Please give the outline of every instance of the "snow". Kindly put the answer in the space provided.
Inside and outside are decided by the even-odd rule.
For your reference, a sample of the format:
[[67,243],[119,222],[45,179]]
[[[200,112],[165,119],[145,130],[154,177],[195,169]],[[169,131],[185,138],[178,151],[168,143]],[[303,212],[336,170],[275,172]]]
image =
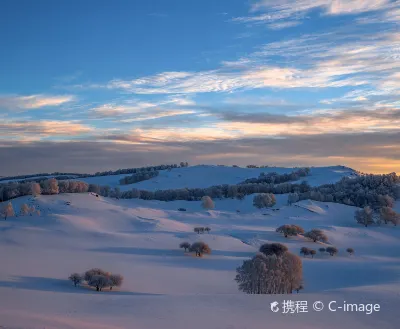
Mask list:
[[[395,328],[398,318],[396,311],[400,295],[400,228],[386,225],[365,228],[355,223],[353,216],[356,208],[345,205],[304,200],[291,206],[286,205],[287,195],[277,195],[277,203],[274,209],[257,209],[252,206],[252,195],[241,201],[228,199],[215,200],[215,210],[204,211],[199,202],[179,201],[168,202],[137,200],[117,200],[84,193],[20,198],[11,201],[16,211],[24,203],[30,203],[41,209],[41,215],[12,217],[0,223],[0,328],[25,329],[59,328],[165,329],[210,328],[214,329],[309,328],[352,328]],[[305,289],[300,294],[282,296],[246,295],[238,291],[234,278],[236,267],[255,254],[259,246],[266,242],[284,242],[296,255],[303,246],[315,249],[332,244],[340,250],[337,256],[322,255],[318,252],[314,259],[303,258]],[[125,280],[121,288],[99,293],[83,287],[74,287],[66,278],[73,272],[83,272],[93,266],[124,275]],[[380,303],[381,311],[370,315],[347,312],[312,312],[312,303],[317,300],[356,303]],[[274,231],[281,224],[299,224],[306,230],[317,228],[323,229],[330,240],[326,243],[314,243],[301,236],[286,238]],[[282,299],[308,300],[309,314],[284,315],[272,313],[269,308],[269,302]],[[183,240],[192,243],[199,240],[209,243],[213,253],[198,259],[178,248]],[[175,169],[164,174],[180,173],[188,185],[201,180],[191,173],[192,167]],[[157,177],[162,186],[177,187],[171,176]],[[193,232],[195,226],[209,226],[212,232],[199,235]],[[330,175],[325,181],[348,172],[336,173],[337,169],[324,169]],[[243,176],[238,178],[232,174],[229,181],[242,180],[248,171],[243,169]],[[344,251],[349,247],[355,248],[355,255],[351,256]],[[204,167],[205,171],[218,170],[222,167]],[[187,208],[185,213],[177,208]],[[215,185],[210,177],[209,185]]]
[[[297,168],[270,167],[266,168],[248,168],[221,166],[202,165],[189,167],[179,168],[175,168],[170,171],[166,170],[160,171],[158,176],[145,181],[127,185],[120,185],[119,180],[129,175],[124,174],[120,175],[103,176],[83,178],[77,179],[91,184],[106,185],[113,187],[120,187],[121,191],[125,191],[134,188],[152,191],[159,190],[185,188],[206,188],[214,185],[231,184],[237,184],[249,178],[253,178],[257,177],[262,173],[269,173],[276,172],[280,174],[290,173]],[[310,175],[301,179],[298,183],[304,180],[308,182],[311,186],[316,186],[338,182],[343,177],[352,177],[356,175],[355,170],[340,166],[334,166],[332,167],[312,167]]]

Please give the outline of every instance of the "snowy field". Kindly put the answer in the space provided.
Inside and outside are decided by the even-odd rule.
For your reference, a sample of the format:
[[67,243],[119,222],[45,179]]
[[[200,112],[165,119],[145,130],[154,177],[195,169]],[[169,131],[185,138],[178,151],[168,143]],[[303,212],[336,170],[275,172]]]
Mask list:
[[[258,210],[252,206],[252,195],[241,201],[228,199],[215,200],[215,210],[207,211],[202,209],[199,202],[177,201],[169,202],[136,200],[118,200],[93,196],[89,193],[17,198],[12,201],[15,210],[25,203],[41,208],[41,215],[14,217],[0,221],[0,328],[15,329],[126,329],[235,329],[294,328],[298,329],[365,328],[398,329],[398,309],[400,305],[400,229],[391,225],[364,228],[355,223],[353,216],[356,208],[339,204],[303,201],[291,206],[286,205],[287,195],[278,195],[275,210]],[[304,290],[298,294],[281,296],[249,295],[239,292],[235,281],[236,267],[256,253],[259,246],[266,242],[284,242],[296,255],[303,246],[315,249],[331,244],[339,248],[339,254],[333,257],[318,253],[314,259],[303,258]],[[83,272],[93,266],[124,275],[125,279],[122,288],[97,292],[83,287],[74,287],[66,278],[73,272]],[[312,303],[317,300],[353,303],[380,303],[380,311],[372,314],[345,312],[313,312]],[[327,233],[329,240],[326,244],[309,242],[301,236],[285,238],[274,231],[281,224],[298,224],[306,229],[321,228]],[[283,299],[307,300],[309,313],[297,314],[271,313],[270,302]],[[184,187],[172,179],[177,172],[188,185],[203,182],[201,175],[185,174],[191,168],[179,168],[156,178],[163,188]],[[200,240],[208,243],[213,253],[198,259],[178,248],[182,241],[194,242]],[[320,183],[336,179],[349,172],[338,167],[316,169],[308,180]],[[237,170],[224,181],[227,183],[244,180],[247,170],[241,177]],[[209,226],[212,232],[199,235],[192,231],[196,226]],[[207,175],[212,185],[223,182],[218,174]],[[349,247],[355,248],[355,255],[351,256],[344,251]],[[151,180],[134,185],[152,186]],[[179,207],[187,208],[186,212],[177,211]],[[217,172],[222,167],[213,167]]]

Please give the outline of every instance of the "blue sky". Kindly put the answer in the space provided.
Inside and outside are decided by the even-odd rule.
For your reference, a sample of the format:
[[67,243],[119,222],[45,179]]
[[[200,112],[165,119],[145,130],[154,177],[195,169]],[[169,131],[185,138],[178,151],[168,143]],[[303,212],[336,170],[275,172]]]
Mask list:
[[[400,123],[399,97],[400,93],[400,1],[382,0],[273,0],[135,1],[5,1],[0,3],[0,36],[2,45],[0,55],[0,154],[10,160],[0,165],[0,175],[38,171],[93,171],[167,162],[242,164],[252,163],[290,166],[343,164],[371,172],[400,171],[399,131]],[[41,152],[57,153],[56,159],[43,163]],[[85,154],[93,154],[91,159],[84,158]]]

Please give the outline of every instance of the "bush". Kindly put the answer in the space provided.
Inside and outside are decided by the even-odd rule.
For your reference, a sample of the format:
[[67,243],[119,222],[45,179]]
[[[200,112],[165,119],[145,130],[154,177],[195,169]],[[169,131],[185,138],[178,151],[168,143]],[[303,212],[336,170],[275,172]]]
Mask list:
[[354,254],[354,249],[352,248],[347,248],[346,250],[350,255]]
[[327,242],[328,240],[328,238],[322,230],[317,229],[313,229],[310,231],[305,233],[304,236],[305,237],[310,239],[314,241],[315,243],[316,241]]
[[297,236],[298,234],[302,234],[304,233],[304,229],[302,227],[295,225],[290,225],[286,224],[281,226],[276,229],[276,232],[281,233],[283,233],[286,238],[289,236]]
[[179,246],[180,248],[184,248],[185,249],[185,253],[188,249],[190,249],[191,246],[190,243],[186,242],[182,242]]
[[306,247],[302,247],[300,250],[300,254],[303,254],[304,257],[310,254],[310,249]]
[[278,257],[282,256],[282,255],[288,251],[288,249],[285,245],[278,243],[270,243],[272,244],[267,243],[260,246],[259,251],[263,254],[267,256],[271,255],[275,255]]
[[332,256],[333,256],[338,253],[338,249],[335,247],[328,247],[327,249],[326,247],[326,252],[327,252]]
[[274,254],[267,256],[261,253],[256,255],[252,259],[244,261],[242,266],[238,267],[236,270],[237,274],[235,280],[238,284],[239,290],[249,294],[279,294],[292,293],[292,291],[298,289],[300,290],[302,278],[302,263],[299,257],[289,252],[285,252],[281,257],[278,257]]
[[275,205],[276,203],[276,199],[274,194],[270,193],[262,193],[255,196],[254,195],[253,201],[253,205],[258,208],[260,209],[262,208],[271,207]]
[[68,278],[69,280],[73,282],[75,287],[83,281],[83,280],[82,276],[78,273],[75,273],[71,274]]
[[207,210],[209,210],[214,209],[215,205],[212,199],[208,196],[203,196],[201,200],[202,202],[202,207]]
[[210,248],[206,243],[202,242],[196,242],[192,244],[189,249],[190,252],[195,252],[197,257],[198,256],[200,257],[204,254],[209,254],[211,253],[211,249]]

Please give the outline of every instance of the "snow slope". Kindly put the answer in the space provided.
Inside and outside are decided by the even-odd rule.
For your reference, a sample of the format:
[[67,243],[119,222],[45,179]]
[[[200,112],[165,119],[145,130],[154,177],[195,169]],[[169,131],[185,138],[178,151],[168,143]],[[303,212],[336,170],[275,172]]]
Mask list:
[[[201,165],[176,169],[160,171],[160,175],[145,181],[127,185],[120,185],[119,180],[124,177],[130,175],[119,175],[105,176],[82,178],[78,179],[89,183],[103,185],[108,185],[112,187],[120,187],[121,191],[128,190],[134,188],[151,191],[168,189],[189,188],[206,188],[213,185],[230,184],[237,184],[249,178],[257,177],[262,173],[269,173],[276,172],[280,174],[289,173],[297,169],[295,168],[269,167],[270,168],[246,168],[222,166]],[[355,175],[355,170],[340,166],[334,166],[332,167],[315,167],[311,168],[311,175],[303,178],[299,181],[307,180],[311,186],[315,186],[337,182],[343,177],[351,177]]]
[[[24,197],[13,200],[15,210],[27,201],[42,210],[41,216],[21,216],[0,222],[0,328],[26,329],[53,328],[67,329],[74,328],[184,329],[189,328],[235,329],[288,328],[396,328],[397,310],[400,293],[400,228],[391,226],[365,228],[354,223],[353,216],[355,208],[339,204],[304,201],[286,207],[286,196],[280,194],[275,210],[258,210],[252,207],[252,195],[242,201],[232,200],[216,200],[216,208],[212,211],[201,210],[200,202],[175,201],[169,202],[97,198],[90,194],[66,194],[36,198]],[[332,243],[341,250],[336,257],[318,254],[314,259],[303,259],[305,290],[301,294],[286,296],[248,296],[238,291],[234,280],[236,267],[256,253],[258,247],[264,242],[283,242],[296,254],[303,245],[315,249]],[[99,267],[124,275],[125,279],[122,289],[98,293],[82,287],[75,288],[66,279],[71,272],[82,272],[92,267]],[[359,303],[364,302],[381,303],[381,311],[371,315],[341,312],[311,312],[312,302],[317,300]],[[325,230],[329,238],[328,244],[310,242],[300,236],[286,239],[274,231],[276,227],[287,223],[299,224],[306,229],[319,228]],[[309,313],[292,315],[274,314],[269,310],[269,302],[282,299],[309,300]],[[199,240],[205,241],[212,249],[212,254],[199,259],[185,253],[177,247],[183,241],[195,242]],[[210,226],[210,234],[197,235],[192,231],[195,226]],[[348,256],[344,250],[350,246],[356,250],[355,256]],[[186,212],[176,211],[180,207],[187,208]]]

